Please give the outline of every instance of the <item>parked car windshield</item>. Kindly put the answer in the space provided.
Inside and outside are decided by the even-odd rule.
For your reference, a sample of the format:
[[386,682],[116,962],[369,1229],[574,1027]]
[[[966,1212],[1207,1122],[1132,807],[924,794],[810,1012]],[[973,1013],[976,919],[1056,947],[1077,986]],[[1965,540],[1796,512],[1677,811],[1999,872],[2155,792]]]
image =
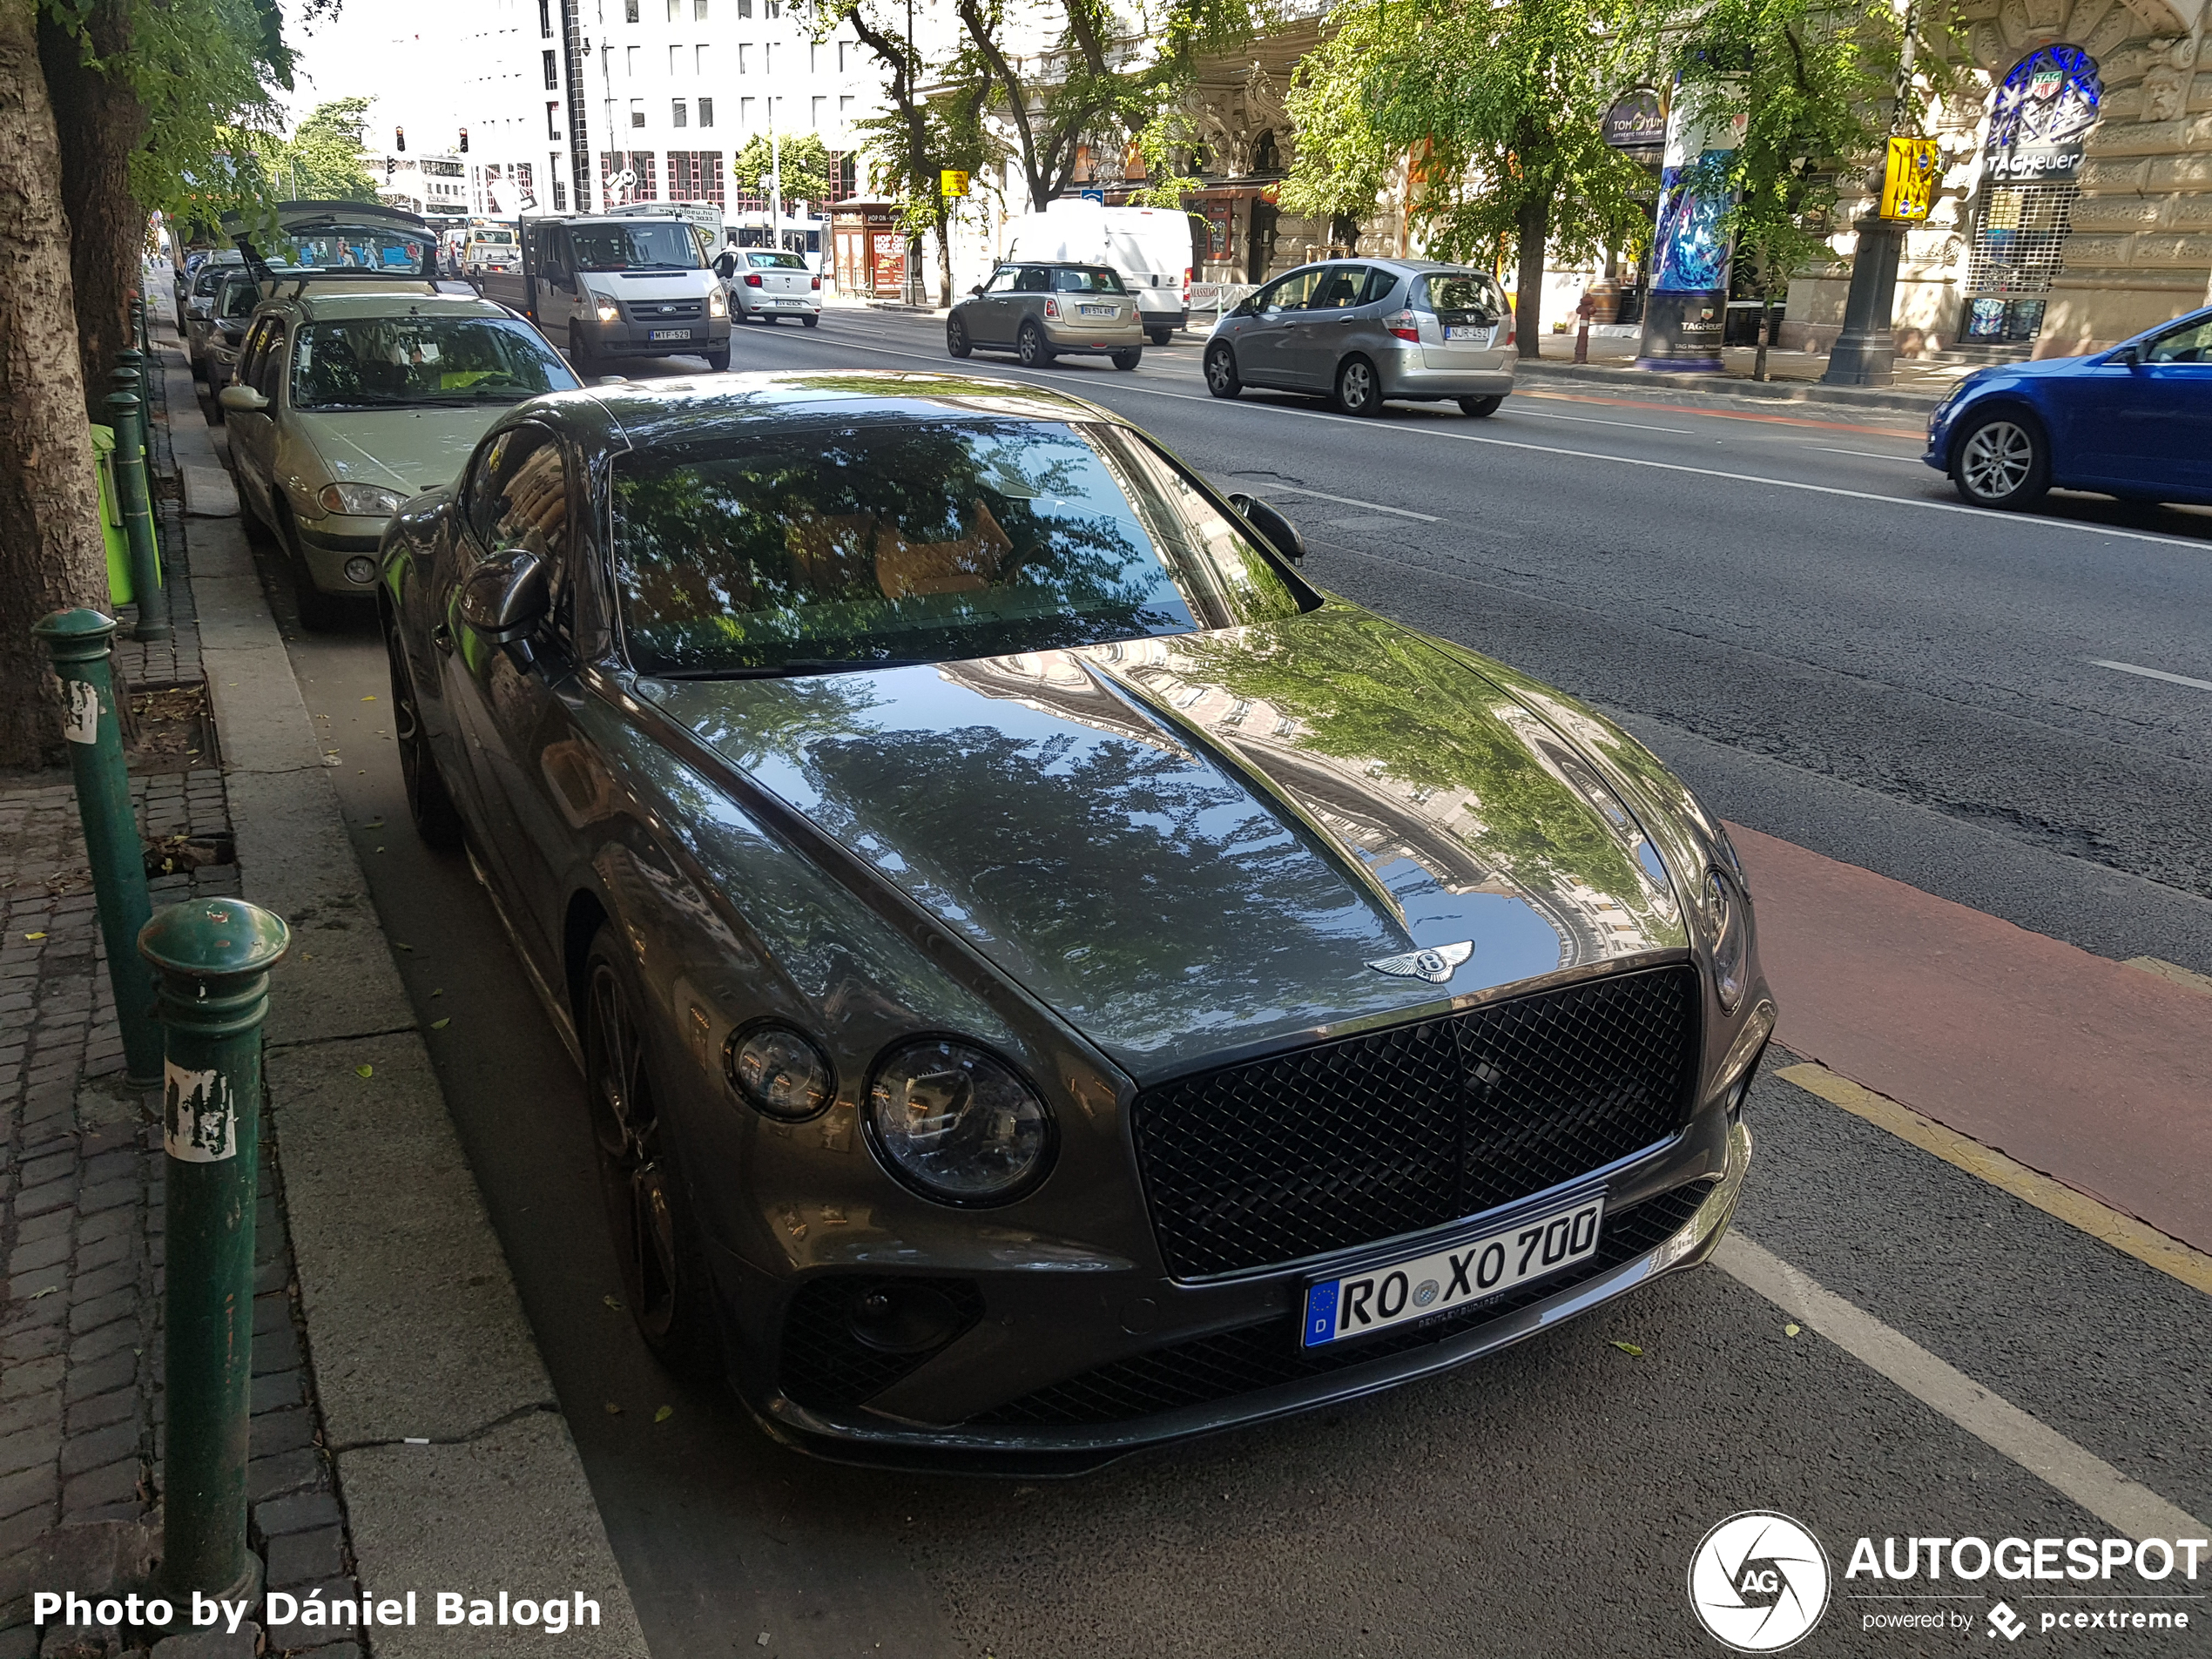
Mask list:
[[1117,294],[1125,292],[1118,274],[1109,268],[1097,267],[1087,269],[1055,269],[1052,273],[1052,287],[1058,292],[1090,292]]
[[292,403],[303,411],[395,406],[504,404],[581,384],[539,336],[525,324],[498,319],[407,315],[313,323],[298,330],[293,348]]
[[806,671],[891,661],[950,661],[1192,631],[1286,617],[1300,608],[1296,591],[1251,540],[1168,459],[1128,430],[1111,425],[984,418],[804,428],[770,435],[702,440],[685,449],[622,457],[612,474],[612,538],[618,595],[631,658],[641,672],[692,676]]
[[806,262],[800,255],[790,253],[759,252],[747,253],[746,258],[751,267],[759,269],[807,269]]
[[687,223],[648,222],[631,224],[571,225],[569,233],[576,268],[588,273],[646,269],[697,269],[702,265],[697,240]]

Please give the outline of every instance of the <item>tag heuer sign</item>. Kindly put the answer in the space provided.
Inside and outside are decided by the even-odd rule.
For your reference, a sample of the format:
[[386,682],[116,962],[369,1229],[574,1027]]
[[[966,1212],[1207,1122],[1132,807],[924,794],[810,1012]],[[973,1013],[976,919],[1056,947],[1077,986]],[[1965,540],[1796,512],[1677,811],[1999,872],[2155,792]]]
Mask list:
[[1655,158],[1664,150],[1666,118],[1659,95],[1653,88],[1639,86],[1623,94],[1608,107],[1602,121],[1602,142],[1638,159]]

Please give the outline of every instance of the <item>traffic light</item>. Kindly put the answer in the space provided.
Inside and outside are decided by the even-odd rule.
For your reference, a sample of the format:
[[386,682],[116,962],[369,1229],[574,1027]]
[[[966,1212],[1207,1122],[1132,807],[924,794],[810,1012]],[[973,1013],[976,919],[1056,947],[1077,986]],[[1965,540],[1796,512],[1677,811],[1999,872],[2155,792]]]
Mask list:
[[464,154],[469,153],[469,145],[468,130],[464,127],[460,129],[459,135],[459,152]]
[[396,163],[393,157],[388,156],[385,159],[388,183],[391,180],[395,174]]
[[407,148],[403,126],[395,127],[395,147],[398,152],[404,152]]

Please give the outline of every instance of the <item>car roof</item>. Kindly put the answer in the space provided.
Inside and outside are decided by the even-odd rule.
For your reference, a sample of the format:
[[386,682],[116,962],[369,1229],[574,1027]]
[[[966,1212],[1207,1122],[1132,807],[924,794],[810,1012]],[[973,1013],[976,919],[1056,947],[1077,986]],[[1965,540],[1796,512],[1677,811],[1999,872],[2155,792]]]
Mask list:
[[1027,384],[970,374],[930,371],[859,370],[752,373],[595,385],[535,400],[527,408],[586,436],[597,432],[618,448],[648,448],[685,442],[737,423],[795,424],[853,417],[927,419],[992,416],[1043,421],[1106,421],[1123,425],[1122,417],[1076,397]]
[[327,288],[295,296],[280,292],[275,303],[295,309],[310,320],[334,320],[417,314],[505,319],[513,314],[507,307],[477,296],[429,292],[419,278],[406,285],[355,287],[349,284],[344,291],[334,292]]

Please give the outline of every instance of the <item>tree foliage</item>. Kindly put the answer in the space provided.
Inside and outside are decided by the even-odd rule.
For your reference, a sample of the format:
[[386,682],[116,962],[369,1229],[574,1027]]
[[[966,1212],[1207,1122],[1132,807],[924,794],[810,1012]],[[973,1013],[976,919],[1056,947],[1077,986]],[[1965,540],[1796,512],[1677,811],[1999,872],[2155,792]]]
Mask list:
[[378,199],[376,182],[363,163],[362,145],[371,98],[356,96],[318,104],[298,125],[290,138],[255,147],[263,189],[302,199],[374,202]]
[[828,150],[818,134],[808,132],[780,134],[772,154],[771,139],[767,134],[755,134],[738,152],[732,163],[732,175],[740,191],[766,194],[766,186],[760,182],[771,175],[772,161],[779,169],[783,198],[818,204],[827,202],[831,194],[830,160]]

